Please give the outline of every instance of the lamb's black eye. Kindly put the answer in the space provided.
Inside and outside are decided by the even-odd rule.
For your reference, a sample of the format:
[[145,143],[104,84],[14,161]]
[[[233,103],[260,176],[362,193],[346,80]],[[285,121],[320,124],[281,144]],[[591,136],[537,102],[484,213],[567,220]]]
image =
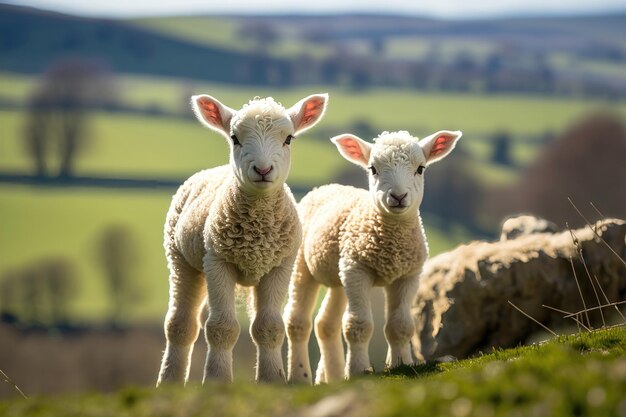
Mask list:
[[372,175],[377,175],[377,171],[375,167],[374,166],[370,166],[368,167],[371,171]]
[[422,175],[425,169],[425,166],[421,166],[421,165],[417,168],[416,173],[417,174]]
[[241,146],[241,144],[238,139],[236,135],[232,135],[231,138],[233,142],[234,146],[235,145]]
[[290,145],[291,141],[296,138],[292,135],[288,135],[284,143],[284,145]]

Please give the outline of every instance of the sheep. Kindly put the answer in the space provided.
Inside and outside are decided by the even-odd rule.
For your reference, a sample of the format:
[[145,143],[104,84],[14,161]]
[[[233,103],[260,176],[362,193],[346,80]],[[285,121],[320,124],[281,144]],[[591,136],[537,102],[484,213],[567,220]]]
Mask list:
[[553,233],[557,232],[558,228],[554,223],[544,219],[530,215],[518,215],[507,218],[502,222],[500,240],[502,241],[514,239],[525,235],[541,233]]
[[[584,309],[582,295],[586,301],[586,307],[591,307],[624,299],[626,292],[625,268],[619,257],[626,258],[626,220],[605,218],[592,225],[570,230],[521,235],[515,238],[493,242],[473,241],[429,259],[424,266],[413,308],[416,330],[412,343],[416,357],[421,360],[431,360],[448,354],[459,358],[497,348],[513,347],[525,342],[540,329],[534,322],[511,306],[509,301],[533,318],[554,330],[576,324],[564,318],[562,313],[543,307],[547,306],[573,312]],[[603,326],[599,310],[589,311],[582,321],[588,316],[595,327]],[[603,312],[609,324],[611,311],[604,308]],[[603,289],[593,288],[588,273],[593,277],[593,285]],[[620,256],[616,256],[605,244],[609,245]],[[578,257],[581,248],[584,262]]]
[[302,235],[294,197],[285,182],[290,168],[290,143],[296,136],[314,126],[324,114],[328,98],[326,93],[306,97],[287,110],[272,98],[255,98],[238,111],[228,107],[209,95],[192,96],[192,106],[199,122],[227,138],[230,148],[230,164],[195,173],[177,190],[167,214],[164,230],[164,244],[170,276],[169,305],[164,326],[167,341],[156,386],[166,382],[187,383],[192,347],[199,334],[201,309],[208,297],[208,318],[204,327],[208,350],[203,380],[215,379],[229,382],[233,380],[232,351],[240,332],[235,309],[236,286],[251,287],[248,307],[251,320],[250,332],[257,349],[256,381],[285,381],[281,351],[285,332],[281,312],[287,293],[289,278]]
[[[288,382],[310,383],[312,378],[307,347],[312,327],[311,318],[320,285],[329,287],[315,322],[315,333],[322,354],[314,380],[318,385],[369,372],[370,366],[368,347],[373,329],[370,295],[373,286],[384,286],[386,300],[386,322],[384,330],[388,346],[386,367],[413,363],[409,341],[415,330],[410,310],[417,288],[419,274],[428,255],[428,248],[419,212],[423,194],[425,168],[451,152],[462,133],[458,131],[440,131],[419,141],[405,131],[381,133],[373,145],[349,133],[331,139],[343,157],[369,171],[369,191],[348,186],[332,184],[315,189],[306,195],[297,206],[303,228],[303,241],[297,255],[289,290],[289,299],[285,312],[288,341]],[[347,358],[343,358],[342,329],[347,345]]]

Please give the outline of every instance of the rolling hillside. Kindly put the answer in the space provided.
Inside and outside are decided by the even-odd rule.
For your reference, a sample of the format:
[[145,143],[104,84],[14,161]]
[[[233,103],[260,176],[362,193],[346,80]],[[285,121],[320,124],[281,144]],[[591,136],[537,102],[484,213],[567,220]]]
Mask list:
[[[54,61],[63,57],[80,57],[101,62],[113,72],[160,75],[209,80],[218,82],[259,83],[254,72],[245,70],[255,59],[233,51],[197,44],[146,30],[118,21],[84,18],[27,8],[0,4],[0,70],[22,73],[40,73]],[[280,66],[282,62],[267,58],[262,65]]]
[[409,87],[424,90],[442,90],[484,92],[533,92],[562,95],[626,96],[626,13],[611,15],[579,17],[556,17],[451,21],[392,15],[345,14],[339,15],[203,16],[182,16],[121,20],[83,18],[16,6],[0,5],[0,70],[22,73],[39,73],[59,57],[77,56],[100,61],[114,72],[180,77],[234,84],[273,86],[309,85],[313,84],[346,85],[361,89],[373,86]]

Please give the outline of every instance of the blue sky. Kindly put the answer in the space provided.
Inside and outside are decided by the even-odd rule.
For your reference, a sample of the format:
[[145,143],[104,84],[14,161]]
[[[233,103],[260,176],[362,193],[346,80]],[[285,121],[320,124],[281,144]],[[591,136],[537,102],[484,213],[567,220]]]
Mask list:
[[498,16],[601,13],[619,11],[626,12],[626,0],[453,0],[430,0],[426,1],[414,0],[320,0],[310,1],[284,0],[221,0],[169,0],[165,1],[153,0],[11,0],[7,3],[38,7],[68,13],[90,16],[121,17],[227,13],[309,13],[342,12],[350,11],[400,13],[446,18],[472,18]]

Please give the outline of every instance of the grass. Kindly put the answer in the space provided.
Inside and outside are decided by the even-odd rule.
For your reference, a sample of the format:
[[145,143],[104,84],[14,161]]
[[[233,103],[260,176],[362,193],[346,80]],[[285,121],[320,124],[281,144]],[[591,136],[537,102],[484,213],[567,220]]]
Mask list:
[[[98,113],[92,116],[89,145],[77,162],[76,171],[79,175],[129,176],[144,176],[185,178],[200,170],[228,163],[228,147],[224,139],[192,120],[152,117],[132,115]],[[290,183],[308,187],[325,183],[335,176],[346,164],[331,144],[306,134],[294,141]],[[0,123],[7,134],[0,142],[0,169],[24,172],[29,172],[31,168],[21,142],[21,132],[24,122],[24,114],[16,112],[0,112]]]
[[162,318],[167,302],[167,272],[162,246],[163,222],[171,197],[170,193],[162,192],[79,189],[52,189],[2,185],[0,189],[0,209],[2,213],[0,243],[0,250],[3,254],[0,264],[0,271],[17,270],[24,266],[48,257],[62,257],[68,259],[76,266],[80,293],[71,306],[72,317],[80,321],[99,321],[107,318],[109,302],[102,271],[98,264],[96,241],[100,234],[110,225],[120,225],[128,228],[136,239],[140,258],[134,268],[134,276],[144,292],[144,299],[139,301],[129,320]]
[[[167,304],[168,289],[167,272],[162,244],[164,220],[173,192],[155,191],[39,188],[14,185],[0,185],[0,231],[0,250],[3,255],[0,259],[0,272],[19,269],[24,266],[52,256],[69,259],[76,266],[79,280],[80,293],[71,306],[72,317],[77,320],[93,322],[105,319],[108,313],[109,301],[103,282],[103,273],[97,262],[97,239],[106,228],[112,225],[120,225],[129,229],[137,241],[140,258],[134,268],[134,277],[144,293],[129,316],[128,321],[145,320],[159,321],[163,317]],[[469,238],[468,234],[460,227],[447,234],[435,226],[426,218],[426,227],[432,254],[447,250]]]
[[[157,108],[180,114],[189,114],[189,96],[193,93],[210,93],[233,107],[240,107],[252,97],[272,95],[288,106],[314,91],[330,91],[330,100],[328,113],[318,127],[301,138],[294,149],[294,162],[291,180],[307,186],[327,182],[346,164],[326,141],[329,136],[350,130],[355,121],[367,121],[376,131],[406,129],[421,137],[440,129],[461,129],[465,134],[460,146],[478,162],[477,172],[489,183],[511,182],[518,173],[501,169],[489,163],[492,133],[499,131],[509,132],[514,138],[513,155],[520,166],[531,163],[539,148],[536,143],[526,138],[548,132],[560,132],[588,112],[609,108],[626,116],[626,103],[607,103],[600,100],[577,100],[517,95],[500,95],[490,96],[475,94],[434,93],[387,89],[374,89],[358,92],[343,88],[312,86],[284,90],[220,85],[161,78],[121,76],[118,81],[121,102],[144,108]],[[91,128],[93,146],[80,158],[78,172],[82,174],[110,173],[115,174],[174,175],[185,176],[202,168],[222,164],[226,159],[226,148],[215,135],[202,129],[196,121],[133,115],[118,115],[98,113]],[[16,111],[0,111],[0,123],[3,135],[0,145],[0,169],[29,170],[29,163],[25,157],[21,140],[24,123],[24,115]],[[0,72],[1,95],[23,103],[36,85],[34,78]]]
[[[231,18],[210,16],[192,17],[175,17],[142,18],[130,21],[141,27],[157,32],[164,33],[184,41],[189,41],[205,46],[222,48],[235,51],[246,52],[256,51],[257,43],[249,37],[243,37],[237,32],[244,27],[245,23]],[[267,52],[274,56],[292,58],[300,56],[305,51],[306,55],[322,57],[330,55],[333,50],[332,46],[325,46],[319,43],[309,42],[301,39],[298,30],[293,27],[281,27],[282,35],[277,41],[267,46]]]
[[[183,113],[189,112],[188,102],[190,94],[207,93],[219,98],[231,107],[241,106],[254,96],[273,96],[286,105],[290,105],[306,95],[316,92],[330,92],[329,110],[322,123],[326,126],[343,126],[355,120],[366,120],[381,130],[407,129],[421,135],[443,128],[460,129],[474,135],[496,131],[507,131],[517,135],[541,134],[547,131],[560,131],[584,114],[598,109],[609,108],[626,116],[626,103],[620,102],[616,103],[598,99],[579,99],[525,95],[503,94],[495,95],[431,92],[423,92],[401,89],[376,88],[358,92],[343,87],[309,86],[288,89],[245,87],[215,84],[171,78],[120,76],[118,80],[120,101],[138,106],[155,106],[165,110]],[[9,73],[0,73],[1,95],[23,102],[35,86],[35,78]]]
[[186,388],[168,387],[159,390],[129,387],[113,394],[88,393],[65,396],[16,399],[0,403],[0,414],[18,417],[70,415],[93,416],[199,416],[204,415],[241,416],[343,415],[348,416],[417,416],[490,417],[518,415],[523,416],[550,416],[554,417],[623,415],[626,410],[626,330],[622,327],[607,330],[556,338],[544,344],[497,351],[487,355],[451,363],[404,366],[389,372],[335,384],[314,387],[263,385],[240,382],[230,385],[211,383],[204,387],[190,386]]
[[250,49],[252,45],[247,45],[243,42],[235,42],[232,40],[237,39],[238,24],[231,20],[221,17],[213,17],[209,16],[197,17],[188,17],[162,17],[138,19],[132,20],[131,22],[146,29],[167,34],[183,40],[190,41],[202,45],[227,48],[238,51],[246,51]]

